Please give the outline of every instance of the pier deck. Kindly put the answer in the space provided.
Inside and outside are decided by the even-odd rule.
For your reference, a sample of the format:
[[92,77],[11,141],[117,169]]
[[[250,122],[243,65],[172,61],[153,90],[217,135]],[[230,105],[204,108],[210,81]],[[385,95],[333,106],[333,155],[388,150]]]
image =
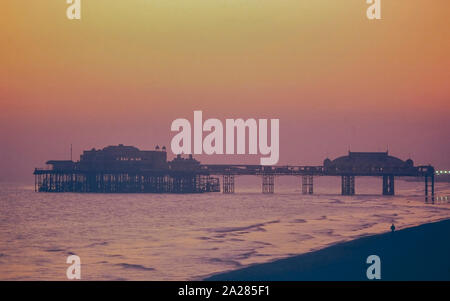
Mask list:
[[299,165],[271,166],[236,164],[201,164],[190,156],[186,158],[178,156],[172,161],[167,162],[165,149],[153,151],[141,151],[133,147],[120,145],[107,147],[102,150],[85,151],[78,162],[68,161],[48,161],[50,169],[35,169],[35,190],[41,192],[85,192],[108,193],[192,193],[215,192],[221,191],[219,176],[222,177],[222,193],[235,193],[235,176],[258,176],[262,178],[262,193],[274,193],[275,177],[282,176],[296,176],[301,177],[302,194],[314,194],[314,177],[321,176],[340,176],[342,181],[342,195],[355,195],[355,177],[366,176],[383,178],[382,195],[395,195],[395,177],[419,177],[424,179],[425,187],[425,196],[434,198],[434,182],[435,171],[432,166],[414,166],[413,161],[409,159],[405,161],[389,156],[387,152],[377,153],[361,153],[349,152],[348,156],[343,156],[333,160],[325,159],[323,166],[307,166]]

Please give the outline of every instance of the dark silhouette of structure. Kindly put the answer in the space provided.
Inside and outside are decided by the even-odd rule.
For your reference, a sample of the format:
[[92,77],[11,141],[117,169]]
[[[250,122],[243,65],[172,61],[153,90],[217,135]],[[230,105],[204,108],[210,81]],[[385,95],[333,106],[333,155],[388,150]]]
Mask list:
[[140,192],[163,193],[196,193],[220,191],[219,179],[212,177],[207,173],[198,170],[200,163],[191,157],[184,159],[179,156],[167,163],[167,154],[164,147],[161,151],[158,145],[154,151],[142,151],[135,147],[120,145],[106,147],[100,150],[93,149],[89,151],[84,151],[78,162],[53,160],[46,162],[52,167],[48,169],[35,169],[35,190],[43,192],[77,192],[124,193]]
[[142,151],[135,147],[120,145],[106,147],[101,150],[84,151],[78,162],[53,160],[46,163],[51,165],[51,169],[35,169],[35,191],[50,192],[102,192],[106,193],[119,192],[191,193],[212,192],[220,192],[220,185],[218,176],[222,176],[222,193],[234,193],[235,177],[241,175],[256,175],[262,177],[262,193],[274,193],[274,180],[276,176],[302,176],[302,194],[313,194],[313,176],[340,176],[342,181],[342,195],[355,195],[355,176],[374,176],[383,178],[382,195],[395,195],[394,177],[423,177],[425,181],[425,195],[428,199],[429,191],[434,199],[434,177],[435,171],[432,166],[415,166],[411,158],[405,161],[389,155],[388,152],[352,152],[335,160],[325,159],[322,166],[275,166],[245,165],[201,164],[190,155],[185,159],[179,155],[171,161],[167,161],[167,154],[164,146],[161,150],[158,145],[154,151]]
[[[328,159],[324,161],[324,166],[327,174],[336,173],[342,176],[342,195],[351,195],[355,194],[355,176],[366,176],[379,175],[383,177],[382,195],[395,195],[394,184],[394,176],[402,176],[413,175],[418,172],[421,173],[414,166],[413,161],[410,159],[403,161],[395,157],[388,155],[388,152],[349,152],[348,156],[343,156],[331,161]],[[434,179],[434,171],[433,169],[432,174]]]

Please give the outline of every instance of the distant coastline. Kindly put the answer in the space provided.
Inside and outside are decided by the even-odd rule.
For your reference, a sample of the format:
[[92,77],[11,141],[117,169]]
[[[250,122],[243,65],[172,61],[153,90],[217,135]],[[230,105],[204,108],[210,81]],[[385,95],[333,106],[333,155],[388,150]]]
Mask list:
[[217,274],[203,280],[209,281],[234,280],[259,281],[357,281],[366,280],[366,270],[368,266],[365,259],[370,255],[378,255],[381,260],[381,279],[399,281],[427,281],[431,280],[442,281],[450,281],[450,242],[447,238],[450,232],[450,218],[442,221],[425,224],[397,231],[360,238],[352,241],[342,243],[316,251],[303,254],[262,264],[257,264],[238,270]]

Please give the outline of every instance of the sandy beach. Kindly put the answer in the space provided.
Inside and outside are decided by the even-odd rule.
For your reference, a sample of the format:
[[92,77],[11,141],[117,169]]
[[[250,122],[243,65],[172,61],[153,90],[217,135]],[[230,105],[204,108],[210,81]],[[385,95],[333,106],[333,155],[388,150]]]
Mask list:
[[218,274],[204,280],[240,280],[255,281],[260,280],[283,281],[354,281],[367,280],[366,271],[370,264],[365,263],[369,255],[378,255],[381,260],[381,280],[408,281],[450,280],[450,219],[442,221],[399,230],[387,233],[365,237],[348,242],[342,243],[313,252],[303,254],[263,264],[259,264],[230,272]]

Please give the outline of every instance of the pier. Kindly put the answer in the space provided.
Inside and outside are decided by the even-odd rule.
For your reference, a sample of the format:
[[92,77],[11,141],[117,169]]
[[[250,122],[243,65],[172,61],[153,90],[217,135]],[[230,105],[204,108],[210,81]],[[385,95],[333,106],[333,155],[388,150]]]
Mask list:
[[[355,195],[356,177],[383,177],[382,186],[380,190],[383,195],[395,195],[395,177],[419,177],[424,179],[424,188],[425,197],[434,199],[435,170],[431,165],[415,166],[411,158],[405,161],[389,155],[388,152],[350,152],[346,155],[333,160],[325,159],[322,166],[272,166],[228,164],[202,164],[190,155],[186,158],[178,156],[171,161],[167,161],[166,149],[157,147],[151,151],[142,151],[135,147],[120,145],[106,147],[100,150],[93,149],[88,151],[84,151],[77,162],[69,160],[56,160],[46,161],[50,168],[42,169],[36,168],[34,172],[35,178],[35,190],[39,192],[80,192],[103,193],[188,193],[221,192],[229,194],[235,192],[235,178],[239,176],[248,175],[261,177],[262,181],[261,189],[262,193],[271,194],[275,193],[275,178],[282,176],[295,176],[301,178],[301,190],[303,194],[314,194],[314,178],[322,176],[336,176],[341,177],[341,195]],[[219,182],[222,178],[222,188]]]

